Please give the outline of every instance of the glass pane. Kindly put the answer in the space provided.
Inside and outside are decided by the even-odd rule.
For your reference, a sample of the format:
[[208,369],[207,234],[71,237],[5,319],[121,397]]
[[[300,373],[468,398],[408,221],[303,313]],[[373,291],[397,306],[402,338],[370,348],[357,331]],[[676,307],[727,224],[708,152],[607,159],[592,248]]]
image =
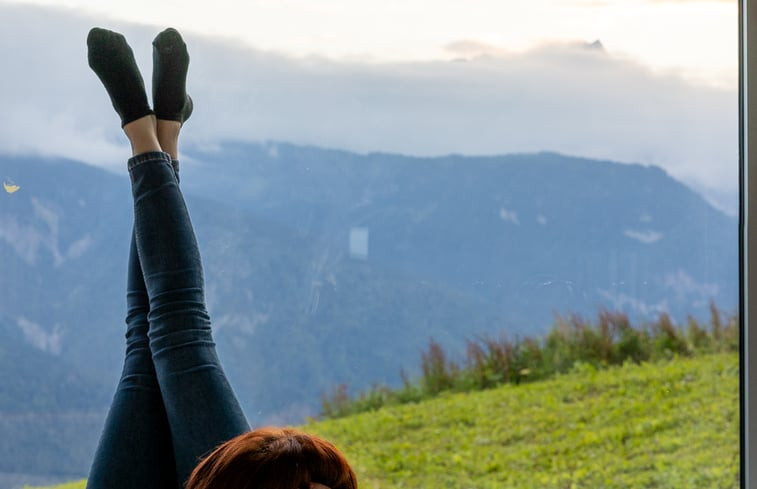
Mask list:
[[738,483],[738,59],[736,2],[666,1],[567,2],[559,0],[439,2],[194,2],[103,6],[95,1],[0,3],[0,50],[5,67],[0,93],[6,121],[0,133],[0,252],[5,273],[0,284],[0,420],[3,488],[86,478],[121,368],[124,348],[125,283],[133,213],[124,161],[132,154],[100,82],[86,66],[86,34],[93,24],[116,29],[128,38],[151,93],[151,41],[168,20],[185,35],[191,58],[187,85],[196,109],[182,130],[180,178],[204,260],[207,303],[220,358],[252,426],[293,423],[331,439],[348,455],[363,485],[382,487],[571,487],[736,487]]

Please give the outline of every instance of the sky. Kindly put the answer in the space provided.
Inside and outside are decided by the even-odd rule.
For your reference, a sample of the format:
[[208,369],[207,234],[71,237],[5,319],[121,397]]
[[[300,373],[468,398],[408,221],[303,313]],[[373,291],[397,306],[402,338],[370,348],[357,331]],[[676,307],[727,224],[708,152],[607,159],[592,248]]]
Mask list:
[[64,156],[115,170],[126,145],[103,90],[86,65],[85,36],[90,26],[98,25],[124,32],[132,45],[149,89],[150,41],[157,31],[169,24],[182,30],[193,56],[188,84],[198,110],[184,129],[187,144],[209,148],[228,140],[262,141],[279,140],[365,152],[386,151],[425,156],[453,153],[490,154],[549,150],[580,156],[659,165],[733,213],[737,201],[737,1],[695,0],[322,0],[318,1],[272,0],[154,1],[50,0],[0,1],[0,58],[6,68],[0,82],[0,104],[8,115],[0,124],[0,151]]
[[171,24],[194,32],[233,39],[259,49],[297,55],[321,55],[334,58],[382,61],[444,59],[451,55],[444,47],[455,41],[472,40],[511,51],[522,51],[546,42],[583,40],[589,42],[599,39],[612,53],[636,58],[657,69],[680,69],[695,77],[726,84],[734,83],[737,0],[433,0],[320,0],[316,2],[297,0],[162,0],[104,1],[100,0],[17,0],[17,3],[55,6],[88,12],[101,19],[116,19],[162,26],[169,18]]

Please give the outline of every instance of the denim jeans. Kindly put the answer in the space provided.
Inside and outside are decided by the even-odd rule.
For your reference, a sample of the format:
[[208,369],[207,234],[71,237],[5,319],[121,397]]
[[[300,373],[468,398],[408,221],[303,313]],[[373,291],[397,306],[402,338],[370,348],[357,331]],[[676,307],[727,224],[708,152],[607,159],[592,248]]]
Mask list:
[[134,201],[134,223],[127,281],[126,352],[123,370],[94,459],[87,485],[91,489],[171,489],[183,486],[197,462],[217,445],[250,429],[247,421],[217,357],[204,300],[204,281],[200,256],[192,226],[178,183],[178,174],[166,152],[153,152],[134,156],[128,163]]

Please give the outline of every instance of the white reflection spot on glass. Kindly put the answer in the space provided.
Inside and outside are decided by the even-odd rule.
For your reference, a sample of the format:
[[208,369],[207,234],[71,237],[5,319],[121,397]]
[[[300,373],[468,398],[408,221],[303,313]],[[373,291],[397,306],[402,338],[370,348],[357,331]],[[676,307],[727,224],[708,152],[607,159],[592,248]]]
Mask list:
[[354,227],[350,229],[349,238],[349,251],[350,257],[358,259],[367,259],[368,255],[369,233],[368,228],[362,227]]
[[520,224],[517,212],[509,210],[504,208],[500,208],[499,216],[503,221],[510,222],[514,224],[518,225]]
[[640,230],[624,229],[624,235],[629,238],[633,239],[645,244],[650,244],[654,243],[658,241],[663,238],[663,233],[657,231],[649,230]]

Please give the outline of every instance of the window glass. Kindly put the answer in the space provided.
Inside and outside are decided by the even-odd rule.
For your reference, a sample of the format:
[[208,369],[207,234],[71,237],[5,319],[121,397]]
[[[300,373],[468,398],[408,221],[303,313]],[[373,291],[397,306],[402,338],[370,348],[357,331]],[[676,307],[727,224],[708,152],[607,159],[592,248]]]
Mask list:
[[353,460],[362,482],[379,487],[531,487],[679,487],[735,487],[738,482],[738,13],[736,1],[515,1],[295,2],[131,2],[105,7],[95,1],[34,1],[0,3],[3,126],[0,132],[0,252],[4,269],[0,293],[0,431],[9,435],[0,444],[0,480],[9,487],[85,478],[122,364],[127,260],[132,213],[124,161],[131,153],[104,91],[86,64],[86,33],[93,24],[118,30],[128,37],[150,92],[151,40],[168,22],[183,32],[191,55],[188,85],[196,110],[182,130],[181,181],[203,256],[207,299],[219,355],[252,425],[299,424],[333,439]]

